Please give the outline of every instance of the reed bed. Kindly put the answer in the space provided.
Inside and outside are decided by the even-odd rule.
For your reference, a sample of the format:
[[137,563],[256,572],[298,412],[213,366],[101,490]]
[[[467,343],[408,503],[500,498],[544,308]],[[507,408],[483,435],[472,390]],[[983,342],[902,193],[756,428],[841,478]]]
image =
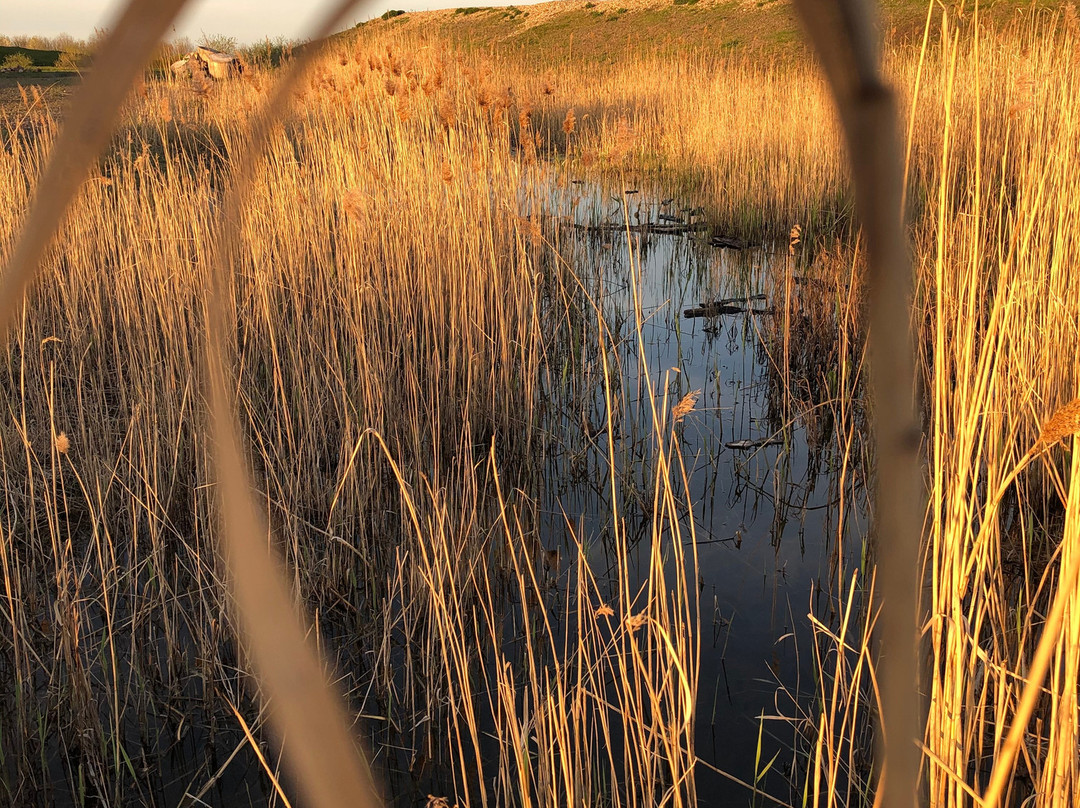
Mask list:
[[[827,412],[847,475],[862,469],[862,299],[843,152],[824,84],[809,64],[763,65],[734,57],[632,58],[614,66],[554,77],[509,58],[461,56],[435,38],[366,35],[337,49],[316,72],[277,131],[241,223],[242,254],[230,287],[241,417],[260,496],[320,643],[376,747],[388,797],[473,805],[686,804],[694,802],[698,603],[683,467],[672,433],[681,410],[655,390],[648,395],[651,522],[644,564],[613,505],[599,562],[569,513],[561,548],[540,542],[537,509],[554,413],[599,394],[610,412],[622,405],[608,322],[567,266],[546,207],[552,184],[585,175],[677,184],[700,195],[717,229],[755,241],[803,233],[773,288],[786,290],[786,317],[830,333],[834,346],[792,345],[792,329],[769,338],[788,418]],[[3,784],[10,801],[97,796],[116,803],[220,787],[221,764],[200,763],[179,790],[154,772],[169,738],[249,755],[247,725],[261,734],[261,717],[241,688],[246,669],[216,556],[201,381],[209,234],[247,121],[271,79],[260,74],[214,88],[149,82],[131,102],[108,154],[84,189],[5,348],[0,464],[3,475]],[[923,559],[923,792],[933,806],[979,804],[992,779],[1005,805],[1070,806],[1078,797],[1077,467],[1068,454],[1078,382],[1077,63],[1077,15],[1068,10],[1001,32],[935,15],[927,47],[889,46],[885,66],[907,101],[908,183],[928,506]],[[872,541],[853,570],[837,551],[832,619],[817,616],[818,697],[804,707],[801,800],[818,805],[872,804],[881,764],[864,754],[879,673],[873,666]],[[0,244],[8,250],[56,130],[49,113],[6,117],[0,159]],[[789,294],[796,263],[820,279],[819,291]],[[614,473],[619,439],[609,426],[604,440]],[[279,782],[272,759],[263,765],[267,796]]]
[[[925,793],[932,806],[978,804],[992,793],[1002,804],[1069,805],[1080,797],[1077,775],[1077,655],[1073,480],[1067,451],[1074,425],[1064,407],[1078,394],[1076,324],[1079,319],[1075,266],[1076,83],[1077,13],[1070,3],[1058,15],[1034,10],[1023,23],[1001,30],[941,8],[931,10],[925,41],[886,46],[885,68],[904,101],[906,202],[918,283],[912,314],[919,346],[926,486],[931,500],[926,520],[921,621],[925,641],[923,683],[928,715],[923,742]],[[851,250],[851,206],[840,140],[823,81],[806,64],[761,65],[730,57],[656,59],[636,55],[623,64],[565,78],[554,95],[575,112],[578,126],[565,143],[565,158],[574,170],[682,179],[710,199],[709,214],[721,232],[780,241],[799,222],[811,247],[800,258],[824,278],[825,301],[788,300],[788,316],[816,318],[822,306],[841,331],[814,385],[807,385],[790,353],[793,333],[770,335],[780,388],[819,391],[802,399],[802,413],[832,402],[840,445],[853,449],[851,426],[860,422],[862,305],[852,292],[859,285],[861,258]],[[874,615],[849,612],[852,597],[869,604],[873,577],[839,565],[832,588],[838,620],[818,626],[822,677],[818,712],[809,715],[812,761],[802,794],[819,805],[872,803],[878,769],[858,742],[860,721],[873,713],[877,678],[869,653]],[[1008,735],[1027,688],[1041,689],[1031,714],[1024,707],[1018,752]],[[1029,674],[1038,648],[1051,656],[1045,685]],[[777,291],[789,288],[791,268],[778,262]],[[849,245],[847,258],[830,257],[836,237]],[[872,544],[857,557],[871,562]]]
[[[640,563],[615,510],[598,558],[568,519],[560,546],[541,545],[536,508],[550,429],[539,408],[557,410],[567,363],[587,361],[615,389],[623,372],[602,339],[603,320],[560,260],[543,210],[548,191],[527,113],[508,97],[484,106],[467,97],[466,71],[450,54],[401,52],[392,46],[335,51],[310,79],[276,133],[240,223],[242,249],[228,288],[242,424],[258,489],[300,600],[314,616],[315,634],[379,752],[375,764],[390,797],[475,805],[686,804],[694,793],[692,737],[696,678],[696,579],[670,411],[676,402],[654,401],[652,548]],[[6,346],[2,571],[5,585],[3,783],[9,801],[194,801],[229,782],[228,760],[240,753],[264,769],[262,800],[289,786],[255,744],[265,719],[239,685],[249,677],[217,555],[202,382],[210,235],[248,118],[267,91],[269,77],[256,74],[244,82],[214,87],[149,82],[129,105],[109,153],[83,189]],[[10,245],[57,127],[47,116],[9,118],[4,126],[2,243]],[[571,309],[590,335],[575,353],[565,339]],[[174,769],[163,764],[171,752],[209,747]]]
[[[910,183],[908,187],[917,288],[913,312],[920,342],[926,480],[929,496],[923,561],[922,624],[924,651],[922,687],[928,714],[923,741],[924,799],[931,805],[1072,805],[1080,794],[1077,770],[1076,582],[1074,565],[1076,477],[1067,452],[1076,424],[1069,406],[1078,389],[1075,325],[1080,314],[1075,279],[1075,200],[1065,178],[1076,173],[1074,62],[1056,56],[1076,49],[1076,16],[1067,14],[1002,34],[957,29],[947,17],[920,64],[913,56],[894,55],[893,67],[909,94]],[[844,620],[845,632],[820,628],[833,677],[822,689],[819,725],[834,743],[818,743],[813,789],[823,805],[872,802],[874,770],[850,741],[858,714],[874,706],[868,629]],[[1037,662],[1049,654],[1049,674],[1043,683]],[[1028,690],[1038,697],[1025,705]]]
[[[930,805],[1072,805],[1080,795],[1077,773],[1078,746],[1075,527],[1076,469],[1068,453],[1076,425],[1078,291],[1075,284],[1075,200],[1067,178],[1076,173],[1074,62],[1057,58],[1076,49],[1076,16],[1070,13],[1002,34],[957,29],[947,17],[925,54],[892,54],[891,66],[909,92],[909,195],[917,285],[913,315],[920,343],[926,480],[929,496],[922,575],[923,693],[928,716],[923,737],[923,799]],[[871,658],[873,613],[851,620],[851,602],[867,603],[875,585],[872,566],[860,598],[853,576],[845,597],[839,574],[835,588],[841,625],[816,623],[822,678],[818,712],[807,716],[813,763],[804,792],[821,805],[872,804],[877,768],[859,746],[862,719],[875,708],[878,675]]]
[[[931,513],[926,560],[928,635],[932,661],[927,676],[930,709],[927,730],[929,794],[936,804],[965,804],[967,787],[986,790],[990,771],[1005,754],[1006,730],[1018,720],[1023,722],[1022,748],[1002,796],[1002,804],[1069,805],[1080,795],[1077,765],[1077,582],[1067,572],[1076,549],[1076,466],[1055,445],[1070,438],[1076,427],[1060,409],[1078,393],[1076,253],[1076,202],[1069,178],[1075,173],[1077,120],[1074,61],[1057,58],[1077,47],[1075,17],[1067,17],[1055,28],[1031,31],[1016,55],[976,39],[947,38],[936,73],[942,77],[939,114],[945,132],[935,166],[939,180],[927,205],[932,223],[916,250],[922,257],[920,308],[933,325],[925,349],[934,356],[926,387],[933,440],[930,446]],[[1048,634],[1055,659],[1032,717],[1015,718],[1039,642]],[[1055,633],[1049,617],[1054,602],[1064,601],[1062,628]],[[975,124],[952,133],[953,122],[970,115]],[[1039,433],[1048,427],[1053,434],[1038,445]]]

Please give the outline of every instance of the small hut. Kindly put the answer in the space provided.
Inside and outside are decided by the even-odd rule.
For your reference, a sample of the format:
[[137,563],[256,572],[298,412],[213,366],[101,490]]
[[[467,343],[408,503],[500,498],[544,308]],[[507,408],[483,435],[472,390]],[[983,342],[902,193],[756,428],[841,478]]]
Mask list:
[[197,75],[209,76],[219,80],[239,75],[243,72],[243,65],[237,56],[214,49],[207,46],[199,46],[193,51],[171,65],[172,72],[178,76],[189,76],[193,77]]

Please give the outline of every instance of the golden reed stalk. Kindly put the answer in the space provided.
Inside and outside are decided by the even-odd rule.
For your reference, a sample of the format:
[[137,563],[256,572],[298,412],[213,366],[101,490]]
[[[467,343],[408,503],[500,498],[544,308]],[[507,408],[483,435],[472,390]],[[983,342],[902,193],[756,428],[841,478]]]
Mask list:
[[[248,148],[234,175],[214,251],[219,264],[210,301],[208,364],[213,430],[223,518],[223,550],[252,661],[271,704],[273,720],[281,737],[289,737],[284,754],[309,800],[321,808],[353,808],[380,804],[340,703],[326,679],[323,663],[310,645],[292,602],[282,565],[268,548],[266,525],[252,499],[249,477],[241,456],[224,328],[225,278],[219,263],[227,262],[237,239],[241,204],[271,130],[316,49],[309,48],[278,83],[275,95],[255,120]],[[0,283],[0,334],[6,332],[74,196],[109,138],[119,109],[154,48],[186,0],[131,0],[104,44],[94,68],[75,101],[54,148],[26,224]],[[337,4],[318,28],[317,41],[325,38],[356,1],[346,0]]]

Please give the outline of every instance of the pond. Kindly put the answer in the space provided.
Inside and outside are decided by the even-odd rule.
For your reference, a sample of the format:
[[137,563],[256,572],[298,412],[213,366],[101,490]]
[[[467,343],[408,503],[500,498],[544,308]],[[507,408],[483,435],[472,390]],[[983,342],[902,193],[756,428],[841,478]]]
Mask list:
[[[787,270],[807,306],[813,271],[789,261],[788,245],[748,247],[710,232],[692,201],[652,198],[633,188],[626,193],[572,183],[558,200],[574,268],[616,329],[617,360],[626,397],[620,431],[633,446],[651,434],[653,417],[644,390],[668,393],[667,407],[700,390],[693,409],[676,428],[678,450],[685,462],[698,560],[700,608],[700,662],[696,711],[697,792],[700,805],[745,805],[762,801],[718,769],[749,784],[773,762],[758,787],[786,801],[798,793],[805,772],[792,770],[798,738],[791,718],[811,712],[817,683],[808,613],[813,609],[826,623],[840,560],[858,562],[868,527],[863,486],[854,473],[844,473],[843,436],[837,437],[827,394],[817,395],[835,369],[816,362],[835,356],[831,345],[820,351],[788,346],[789,386],[800,385],[810,395],[784,395],[784,274]],[[626,467],[610,462],[602,444],[583,457],[572,449],[556,454],[545,478],[559,483],[549,486],[544,511],[555,516],[549,531],[557,536],[563,513],[578,515],[583,535],[602,534],[612,511],[611,478],[633,477],[633,450],[614,454]],[[648,535],[648,512],[635,513],[622,502],[630,534]],[[789,313],[788,338],[833,342],[835,333],[810,334],[792,324]],[[591,410],[602,423],[602,392]],[[633,323],[640,319],[640,339]]]

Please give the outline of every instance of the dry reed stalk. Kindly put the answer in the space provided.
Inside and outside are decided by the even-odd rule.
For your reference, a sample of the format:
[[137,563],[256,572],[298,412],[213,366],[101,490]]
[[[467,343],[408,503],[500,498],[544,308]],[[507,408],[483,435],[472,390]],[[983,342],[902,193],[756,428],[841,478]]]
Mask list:
[[[1064,759],[1050,762],[1049,795],[1050,800],[1064,799],[1068,805],[1076,795],[1077,782],[1067,778],[1076,776],[1077,670],[1077,625],[1080,621],[1080,452],[1073,451],[1066,521],[1062,543],[1064,549],[1056,594],[1042,630],[1042,634],[1024,679],[1022,694],[1011,718],[1011,726],[998,752],[989,781],[980,799],[984,808],[997,808],[1004,796],[1014,773],[1014,764],[1028,729],[1028,724],[1037,703],[1043,696],[1043,683],[1054,659],[1064,675],[1065,688],[1054,690],[1054,695],[1064,695],[1064,707],[1060,719],[1066,731],[1065,742],[1060,744]],[[1062,628],[1066,615],[1071,610],[1070,631],[1063,637]]]
[[[288,738],[286,757],[309,799],[318,806],[367,806],[380,804],[363,755],[359,753],[341,705],[295,611],[282,566],[264,540],[268,530],[251,497],[251,485],[240,447],[228,346],[226,320],[228,301],[226,271],[235,269],[242,207],[275,123],[283,115],[306,68],[314,61],[317,49],[312,46],[295,58],[252,126],[249,141],[236,166],[223,208],[223,226],[216,236],[211,258],[218,268],[212,275],[213,291],[208,304],[208,373],[210,382],[212,423],[222,503],[224,552],[244,631],[257,672],[271,704],[271,716],[282,738]],[[323,42],[355,4],[355,0],[340,0],[316,27],[314,42]]]
[[[437,170],[442,159],[468,162],[469,151],[448,151],[434,110],[418,102],[410,122],[396,121],[389,103],[358,114],[355,131],[343,123],[346,80],[307,91],[305,123],[273,146],[273,158],[255,183],[266,203],[244,211],[247,253],[237,277],[245,402],[257,463],[271,471],[261,480],[302,594],[332,614],[321,593],[367,571],[380,546],[351,514],[372,511],[377,468],[365,450],[325,472],[313,461],[327,450],[314,436],[339,436],[349,446],[369,424],[391,434],[395,452],[429,473],[406,444],[440,443],[422,423],[431,412],[445,428],[458,391],[441,376],[438,393],[418,380],[413,360],[461,369],[464,356],[498,357],[498,366],[535,361],[504,347],[537,340],[536,332],[495,327],[542,297],[509,268],[529,265],[530,227],[501,241],[503,207],[515,211],[517,170],[496,145],[498,132],[471,102],[460,109],[460,124],[483,174],[444,187]],[[224,640],[219,579],[206,544],[206,499],[186,489],[187,468],[204,473],[200,441],[192,440],[193,364],[202,348],[200,320],[186,313],[201,292],[209,218],[204,201],[222,184],[220,171],[203,176],[196,152],[155,132],[187,136],[197,126],[224,133],[211,147],[228,161],[246,134],[235,110],[254,107],[256,88],[217,87],[207,100],[170,96],[172,122],[163,127],[160,103],[137,104],[123,122],[134,150],[108,159],[72,214],[70,226],[20,329],[13,330],[8,406],[19,421],[6,432],[2,471],[9,502],[28,503],[27,541],[1,541],[10,642],[24,681],[60,669],[40,647],[40,580],[63,582],[63,613],[85,623],[92,608],[133,600],[140,604],[114,638],[124,643],[126,624],[158,622],[170,648],[183,648],[177,602],[195,592],[198,655],[213,660]],[[1000,482],[1034,440],[1031,413],[1075,394],[1076,369],[1061,346],[1074,345],[1076,287],[1067,268],[1076,256],[1068,149],[1046,157],[1075,134],[1068,70],[1056,55],[1070,48],[1049,34],[1037,45],[1014,33],[973,63],[947,36],[943,55],[926,59],[924,98],[952,98],[947,127],[935,106],[911,110],[913,204],[943,189],[940,220],[932,206],[919,226],[924,346],[941,340],[927,378],[937,386],[935,504],[936,611],[949,617],[936,637],[939,715],[927,733],[926,765],[938,804],[961,804],[975,794],[969,761],[997,756],[1001,739],[980,729],[1009,714],[1022,695],[1015,671],[1024,671],[1051,604],[1058,563],[1037,538],[1054,526],[1028,526],[1026,513],[1040,508],[1039,484],[1058,470],[1054,454],[1016,485],[1024,529],[1019,596],[1002,573],[1010,539],[987,507]],[[713,74],[698,62],[687,84],[657,94],[648,71],[612,68],[631,109],[610,112],[609,123],[628,113],[639,136],[667,154],[702,154],[703,145],[726,137],[732,152],[706,166],[712,177],[741,174],[738,161],[754,159],[751,103],[792,106],[776,75],[725,64]],[[1068,771],[1069,639],[1064,634],[1027,736],[1047,752],[1019,756],[1016,771],[1040,784],[1041,804],[1064,804],[1051,785]],[[466,545],[464,524],[484,516],[439,472],[419,508],[454,548]],[[23,210],[52,140],[8,139],[15,160],[0,161],[4,210]],[[92,524],[101,524],[99,573],[88,574],[64,544],[65,502],[89,509]],[[468,383],[476,413],[525,381],[473,359]],[[808,198],[842,180],[826,136],[796,163],[820,168],[804,175]],[[58,359],[54,430],[48,426],[49,375],[38,370],[37,345],[50,334],[65,334],[65,359]],[[575,136],[593,138],[597,79],[568,80],[559,95],[584,110]],[[93,472],[81,504],[53,473],[106,457],[106,473]],[[798,69],[788,83],[810,103],[812,127],[831,131],[809,71]],[[446,221],[453,243],[420,226],[445,204],[477,224],[466,234]],[[93,642],[72,643],[66,626],[55,625],[53,654],[93,661]],[[150,697],[113,688],[107,697],[126,721]],[[705,93],[721,86],[749,102],[726,112],[709,106]],[[561,757],[583,772],[592,758],[617,771],[601,746]],[[301,509],[327,515],[325,537],[306,540]],[[683,141],[653,129],[662,112],[698,135]],[[982,142],[980,209],[963,192],[975,173],[975,143]],[[427,602],[408,587],[421,576],[404,561],[392,591]],[[527,521],[509,501],[507,519],[514,542],[526,547]],[[893,52],[894,72],[908,81],[919,72],[914,58]],[[4,534],[22,539],[19,507],[6,506]],[[490,253],[510,257],[492,272],[463,256]],[[530,727],[531,715],[507,717],[506,740]],[[440,559],[438,579],[460,591],[460,573]],[[124,522],[148,524],[149,541],[129,542]],[[763,139],[769,165],[798,157]],[[555,739],[567,736],[551,712],[534,713]],[[340,220],[333,205],[312,211],[305,199],[342,199]],[[787,190],[790,176],[777,168],[763,184]],[[943,247],[939,268],[925,239],[940,233]],[[195,512],[191,531],[175,519],[177,504]],[[522,695],[534,687],[523,678],[499,680]],[[53,454],[61,430],[73,444],[63,459]],[[425,413],[411,427],[392,418],[398,411]],[[363,218],[346,197],[353,186],[363,193]],[[475,626],[458,610],[445,631]],[[388,233],[369,251],[375,223],[386,221]],[[734,184],[744,200],[765,199],[761,191]],[[384,164],[387,139],[397,151],[396,171]],[[407,618],[387,610],[388,637]],[[841,706],[857,675],[854,668],[839,687]],[[327,246],[327,231],[349,246],[340,254]],[[148,210],[139,188],[153,187],[156,207]],[[521,69],[512,82],[539,95]],[[25,703],[14,726],[34,725]],[[995,221],[1014,220],[1016,232],[995,231]],[[475,194],[467,183],[485,181],[493,193]],[[122,488],[143,504],[115,503]],[[986,130],[976,138],[976,96]],[[846,719],[832,711],[825,726],[844,727]],[[338,283],[309,266],[333,266]],[[821,771],[844,774],[839,756]],[[455,313],[460,306],[477,316],[476,326]],[[510,767],[497,774],[505,785],[518,775]],[[100,577],[102,594],[89,598],[94,577]],[[394,666],[388,654],[379,659],[391,679]],[[155,166],[156,148],[165,149],[169,160]],[[412,468],[404,487],[420,490]],[[149,569],[155,589],[137,583]],[[349,103],[370,100],[370,85]],[[266,372],[266,393],[251,379]],[[299,321],[307,339],[289,337]],[[698,118],[715,113],[711,131]],[[619,411],[617,389],[607,412]],[[979,638],[1002,638],[992,649]],[[584,698],[566,712],[581,714]]]
[[914,286],[901,217],[902,180],[896,129],[896,101],[879,76],[879,45],[870,4],[851,0],[798,0],[797,7],[827,76],[845,129],[854,178],[859,215],[867,241],[871,375],[875,444],[875,535],[882,606],[880,659],[889,659],[880,672],[882,696],[880,722],[883,775],[877,801],[886,808],[915,805],[919,768],[917,737],[921,731],[917,680],[916,645],[917,574],[924,503],[919,470],[920,431],[914,413],[914,368],[910,318]]
[[[1064,648],[1073,669],[1064,671],[1066,683],[1077,681],[1075,638],[1063,638],[1061,632],[1067,609],[1071,607],[1075,616],[1080,610],[1080,517],[1080,455],[1074,448],[1062,547],[1061,568],[1053,604],[1042,628],[1042,635],[1024,679],[1023,691],[1012,718],[1011,726],[996,758],[989,782],[980,799],[984,808],[997,808],[1014,773],[1013,768],[1031,716],[1043,692],[1043,684],[1053,656]],[[991,504],[1000,502],[1005,490],[1029,460],[1069,437],[1080,434],[1080,397],[1060,407],[1044,424],[1033,446],[1004,482]],[[1073,715],[1073,723],[1066,718],[1063,723],[1066,730],[1072,728],[1072,741],[1062,745],[1067,749],[1075,749],[1076,694],[1067,684],[1065,716]],[[1054,794],[1068,786],[1055,787],[1051,777],[1051,789]]]
[[34,203],[0,281],[0,335],[7,335],[13,318],[41,264],[42,259],[78,189],[111,135],[114,121],[122,104],[160,37],[185,4],[187,0],[131,0],[102,44],[94,70],[87,79],[68,113],[67,121],[52,151],[44,174],[38,182]]
[[[932,698],[926,737],[929,798],[934,805],[969,804],[972,795],[1049,806],[1068,804],[1077,782],[1076,767],[1060,756],[1062,746],[1076,747],[1075,666],[1059,664],[1040,699],[1032,695],[1038,676],[1032,660],[1043,663],[1047,653],[1064,663],[1077,648],[1072,606],[1059,604],[1072,575],[1069,538],[1074,478],[1063,484],[1052,457],[1037,472],[1029,466],[1076,424],[1074,405],[1048,420],[1038,436],[1029,437],[1030,413],[1053,401],[1075,396],[1079,367],[1070,325],[1076,316],[1075,203],[1057,178],[1072,158],[1060,138],[1073,138],[1078,121],[1067,103],[1050,129],[1033,128],[1005,103],[1004,93],[978,91],[990,84],[980,75],[989,63],[1005,70],[1005,63],[971,37],[968,56],[950,27],[943,26],[940,89],[943,136],[934,168],[938,190],[932,278],[924,279],[934,342],[933,372],[928,374],[934,424],[932,532],[927,562],[932,576],[932,615],[928,630],[936,663],[927,671]],[[1042,75],[1052,77],[1046,57],[1072,44],[1034,33],[1025,58],[1043,64]],[[970,103],[977,130],[964,132],[961,106]],[[1055,78],[1044,88],[1049,97],[1068,90]],[[1042,616],[1064,607],[1059,630]],[[1015,738],[1026,733],[1029,746],[1016,756]],[[1065,507],[1064,528],[1055,515],[1058,496]],[[1011,200],[1000,197],[1001,182],[1010,187]],[[1016,501],[1002,508],[1009,491],[1015,491]],[[972,765],[973,761],[993,761],[993,769]],[[1002,157],[998,149],[1017,152],[1015,159]],[[988,631],[1003,641],[988,645]],[[1022,73],[1024,60],[1008,69]],[[1021,569],[1008,567],[1020,556]]]

